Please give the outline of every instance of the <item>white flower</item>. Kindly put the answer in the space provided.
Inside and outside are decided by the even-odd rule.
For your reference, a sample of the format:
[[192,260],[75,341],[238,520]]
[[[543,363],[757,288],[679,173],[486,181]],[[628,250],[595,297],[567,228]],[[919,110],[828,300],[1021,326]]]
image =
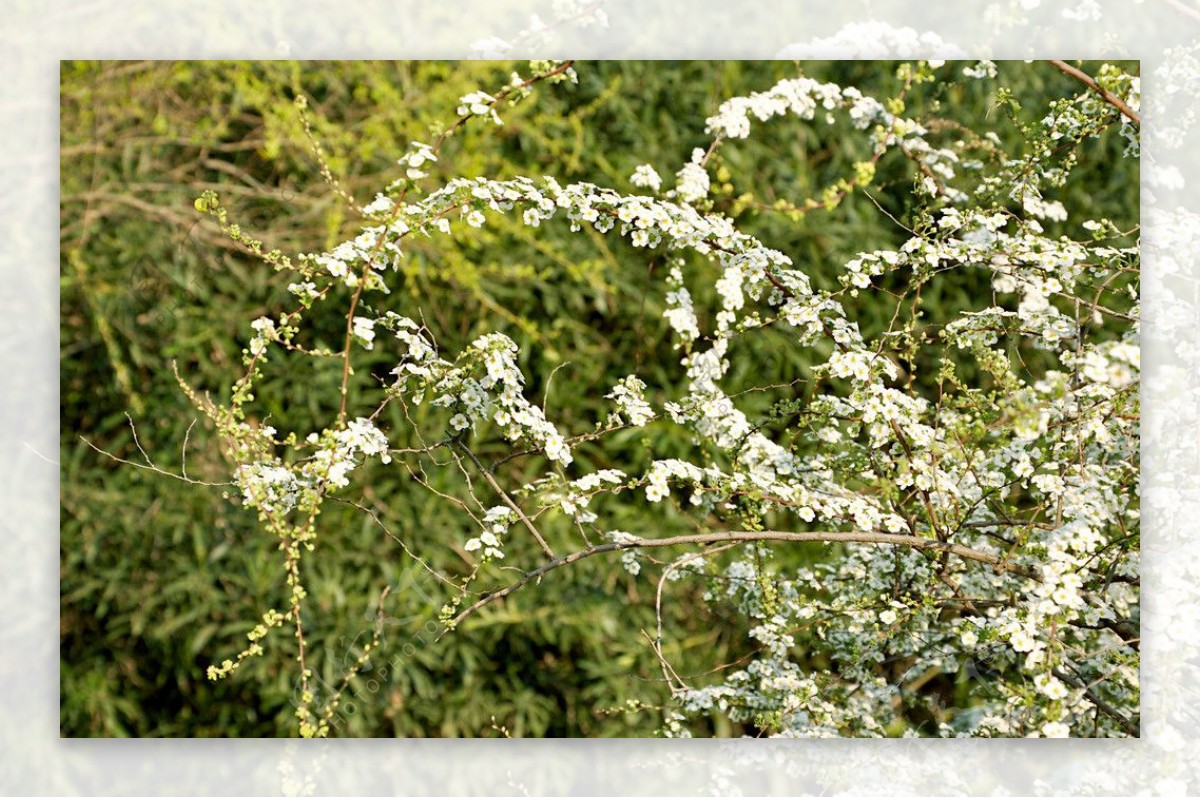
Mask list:
[[1057,679],[1053,679],[1042,691],[1047,697],[1053,700],[1059,700],[1065,698],[1069,693],[1065,684]]
[[992,78],[996,77],[997,71],[996,65],[993,61],[985,60],[980,60],[973,66],[966,67],[962,70],[964,75],[977,79]]
[[681,287],[676,290],[667,293],[666,300],[669,306],[673,306],[664,314],[669,324],[682,341],[692,341],[700,337],[699,323],[693,308],[691,295],[686,288]]
[[544,449],[547,457],[552,460],[556,460],[565,465],[569,465],[571,461],[571,456],[561,435],[553,433],[545,438]]
[[652,479],[647,485],[646,490],[646,499],[654,504],[658,502],[670,494],[665,480],[656,480]]
[[437,156],[432,147],[421,142],[414,141],[410,143],[411,152],[405,155],[400,161],[401,165],[406,165],[413,168],[419,168],[423,166],[426,161],[435,162],[438,160]]
[[[493,105],[495,98],[483,91],[475,91],[460,98],[460,104],[457,110],[459,116],[475,115],[482,116],[494,114]],[[495,122],[500,123],[497,116]]]
[[1037,640],[1023,628],[1020,628],[1010,636],[1010,643],[1015,651],[1024,653],[1033,651],[1038,645]]
[[1044,737],[1049,738],[1066,738],[1070,736],[1070,728],[1066,724],[1056,721],[1047,723],[1042,727],[1041,732]]
[[383,432],[378,429],[370,419],[360,417],[349,422],[346,429],[336,435],[337,440],[351,453],[359,453],[367,455],[380,455],[383,463],[391,462],[387,453],[388,447],[388,441]]
[[633,426],[643,426],[656,417],[654,412],[644,398],[645,384],[635,376],[631,375],[622,379],[606,397],[614,400],[618,408],[617,420],[619,424],[622,416]]
[[685,202],[694,203],[704,198],[708,194],[710,187],[709,177],[701,162],[705,152],[700,149],[696,149],[693,154],[692,161],[681,168],[677,174],[676,195]]
[[661,187],[661,178],[651,165],[645,164],[637,166],[629,181],[635,186],[642,188],[647,188],[656,193]]
[[365,215],[383,214],[391,210],[394,206],[392,200],[381,194],[377,194],[374,200],[362,209]]
[[375,320],[363,317],[356,317],[353,319],[352,330],[352,335],[361,342],[365,349],[372,350],[375,337],[374,325]]
[[251,327],[258,333],[250,339],[248,348],[251,354],[255,356],[261,355],[266,349],[268,342],[275,340],[278,336],[274,321],[266,317],[262,317],[252,322]]
[[625,551],[621,557],[621,561],[624,568],[628,573],[634,576],[639,575],[641,567],[637,558],[637,554],[635,550],[630,549]]
[[310,281],[303,281],[289,284],[288,289],[289,292],[304,299],[311,300],[317,296],[318,292],[315,284]]

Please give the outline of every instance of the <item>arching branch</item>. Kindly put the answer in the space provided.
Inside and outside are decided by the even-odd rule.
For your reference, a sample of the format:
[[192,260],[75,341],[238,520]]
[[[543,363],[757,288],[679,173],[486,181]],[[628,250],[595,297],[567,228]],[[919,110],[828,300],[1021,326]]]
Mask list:
[[934,539],[882,532],[793,532],[769,530],[761,531],[742,530],[691,534],[662,538],[646,538],[636,537],[616,542],[594,545],[554,559],[527,573],[517,582],[484,596],[458,614],[450,623],[451,628],[482,607],[512,594],[531,581],[536,580],[549,572],[596,555],[632,549],[662,548],[683,545],[702,545],[718,543],[785,542],[858,543],[901,546],[922,550],[942,551],[961,558],[990,565],[1001,571],[1016,573],[1031,579],[1037,579],[1036,574],[1004,560],[1000,556],[956,544],[944,543]]

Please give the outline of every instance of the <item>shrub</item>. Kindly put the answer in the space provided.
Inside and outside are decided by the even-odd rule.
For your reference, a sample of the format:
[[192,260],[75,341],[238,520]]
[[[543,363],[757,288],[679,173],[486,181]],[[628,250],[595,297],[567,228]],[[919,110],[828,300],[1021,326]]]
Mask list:
[[[374,133],[362,160],[405,138],[400,164],[364,205],[339,175],[362,161],[331,159],[307,92],[287,112],[265,88],[279,128],[310,140],[328,188],[342,203],[325,228],[337,234],[358,214],[361,226],[296,256],[258,240],[221,186],[205,189],[194,203],[234,247],[265,262],[234,295],[260,297],[243,323],[197,324],[223,357],[180,360],[178,383],[218,436],[198,445],[206,478],[175,472],[255,511],[257,530],[207,506],[226,552],[253,553],[248,580],[214,565],[209,538],[187,523],[203,587],[263,602],[252,619],[231,615],[188,648],[194,657],[246,632],[249,645],[206,668],[217,689],[253,682],[261,699],[214,696],[214,707],[241,700],[296,719],[300,734],[392,733],[608,733],[841,735],[1110,736],[1137,734],[1138,598],[1137,78],[1119,65],[1024,65],[913,63],[722,66],[757,89],[709,106],[708,65],[685,65],[654,82],[640,66],[534,62],[516,69],[472,66],[446,75],[505,78],[456,90],[454,120],[419,134]],[[202,605],[173,617],[159,638],[168,646],[185,624],[223,614]],[[628,98],[679,89],[667,118]],[[245,341],[238,377],[220,381],[231,365],[230,333]]]

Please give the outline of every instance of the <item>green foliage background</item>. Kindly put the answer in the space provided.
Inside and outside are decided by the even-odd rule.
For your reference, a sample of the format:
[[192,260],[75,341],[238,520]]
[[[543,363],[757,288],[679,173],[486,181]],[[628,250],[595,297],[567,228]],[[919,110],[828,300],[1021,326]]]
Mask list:
[[[172,363],[192,386],[218,394],[236,373],[251,319],[290,305],[284,279],[240,249],[191,207],[200,190],[215,189],[243,229],[288,253],[320,251],[355,233],[358,220],[323,180],[292,98],[308,96],[313,132],[343,188],[363,204],[397,174],[395,158],[452,119],[460,95],[502,85],[516,65],[490,62],[63,62],[61,69],[61,729],[63,736],[274,736],[291,733],[292,665],[286,639],[226,681],[211,683],[205,666],[235,654],[263,609],[285,604],[279,553],[234,498],[116,462],[92,449],[80,436],[118,457],[141,462],[130,419],[146,454],[161,467],[215,483],[229,479],[217,443],[175,382]],[[376,666],[350,689],[336,734],[384,736],[643,736],[656,731],[658,713],[620,711],[629,699],[657,707],[666,697],[657,662],[640,630],[652,630],[655,577],[630,577],[614,559],[592,558],[479,613],[460,630],[435,644],[430,633],[445,593],[376,522],[352,508],[332,505],[323,516],[322,539],[307,561],[315,670],[332,683],[369,633],[380,590],[390,584],[384,642]],[[556,223],[533,230],[503,219],[471,236],[416,243],[387,307],[420,309],[443,349],[453,353],[481,333],[500,329],[521,344],[531,396],[546,397],[549,416],[573,432],[587,431],[615,380],[634,371],[667,385],[677,368],[660,359],[666,334],[655,262],[619,241],[573,235]],[[583,62],[578,85],[538,86],[532,98],[505,113],[505,126],[473,125],[447,143],[429,185],[456,176],[552,175],[563,182],[585,180],[627,191],[634,166],[650,162],[667,180],[696,146],[707,146],[703,121],[724,100],[802,73],[886,98],[900,89],[894,62]],[[777,120],[721,150],[730,185],[718,187],[718,207],[810,271],[815,284],[833,287],[836,267],[862,249],[899,246],[912,188],[913,168],[900,158],[882,160],[872,199],[856,193],[835,210],[796,221],[734,201],[748,190],[762,203],[817,196],[868,155],[866,140],[847,128]],[[1050,100],[1078,93],[1079,86],[1046,65],[1002,64],[999,80],[917,87],[905,114],[995,132],[1009,152],[1021,152],[1021,126],[1041,119]],[[440,570],[461,572],[468,527],[455,507],[432,496],[401,469],[373,469],[355,500],[373,509],[394,535]],[[696,677],[751,651],[733,615],[698,610],[700,585],[682,584],[668,610],[670,658]],[[336,417],[340,362],[297,361],[267,374],[258,411],[280,429],[320,429]],[[1108,135],[1085,151],[1085,168],[1058,198],[1081,215],[1127,218],[1137,207],[1137,163],[1121,157],[1118,137]],[[803,376],[813,354],[795,353],[768,333],[730,377],[751,382],[768,366],[783,382]],[[924,298],[943,317],[976,304],[987,284],[966,280]],[[637,467],[647,453],[623,451],[621,435],[583,455],[592,467]],[[683,530],[682,518],[627,509],[611,518],[618,528]],[[318,337],[337,350],[345,322],[343,301],[310,313]],[[884,293],[865,293],[855,313],[866,331],[883,328],[895,309]],[[386,347],[378,347],[352,387],[351,403],[395,364]],[[994,87],[1005,84],[1022,103],[1014,118],[995,101]],[[786,395],[767,392],[745,396],[746,409],[763,412]],[[462,489],[452,474],[428,472],[431,486],[452,493]],[[696,735],[755,733],[719,721]],[[536,476],[513,465],[508,484]],[[660,454],[685,441],[662,440]]]

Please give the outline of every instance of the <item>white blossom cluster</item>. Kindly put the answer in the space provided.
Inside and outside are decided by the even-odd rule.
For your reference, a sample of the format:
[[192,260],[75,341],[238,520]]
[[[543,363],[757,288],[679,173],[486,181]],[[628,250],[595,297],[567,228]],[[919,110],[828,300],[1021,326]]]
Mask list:
[[706,197],[710,189],[710,179],[704,165],[705,151],[697,147],[693,152],[690,162],[684,165],[676,174],[676,187],[674,191],[674,196],[687,203],[695,203]]
[[891,127],[894,120],[879,101],[865,96],[852,87],[843,88],[835,84],[821,83],[809,78],[799,78],[781,81],[768,91],[731,99],[722,103],[716,115],[707,119],[706,128],[708,133],[726,138],[741,139],[749,136],[751,127],[751,114],[760,121],[766,121],[775,116],[792,115],[805,120],[813,120],[819,110],[830,111],[841,108],[847,110],[856,128],[864,129],[876,123]]
[[[437,156],[430,145],[415,141],[410,143],[410,151],[398,160],[398,164],[405,169],[405,178],[412,180],[428,176],[424,169],[426,163],[433,163],[438,160]],[[390,210],[393,204],[389,201],[383,210]]]
[[617,423],[626,423],[639,427],[644,426],[655,418],[656,414],[644,397],[645,383],[635,375],[629,375],[621,380],[606,397],[612,399],[617,406],[617,412],[613,415]]
[[[955,178],[959,157],[953,149],[933,146],[926,140],[927,130],[916,121],[894,115],[877,99],[863,94],[854,87],[844,87],[803,77],[782,80],[769,90],[724,101],[715,115],[706,120],[706,131],[717,139],[745,139],[751,134],[751,117],[761,122],[780,116],[790,115],[806,121],[820,118],[829,125],[835,121],[834,111],[844,111],[856,129],[868,131],[877,157],[891,148],[898,148],[921,166],[926,175],[917,187],[928,195],[943,195],[952,202],[962,203],[968,195],[948,183]],[[684,167],[693,181],[689,185],[699,189],[700,175],[695,171],[704,150],[695,150],[691,163]],[[705,173],[703,188],[697,199],[707,193],[708,185]],[[680,192],[679,196],[690,202],[690,194]],[[941,62],[929,61],[931,67],[940,66]]]
[[524,441],[536,445],[551,460],[566,466],[572,462],[571,451],[563,435],[546,419],[543,409],[529,402],[523,395],[524,377],[515,362],[516,345],[506,336],[494,333],[480,337],[453,363],[438,357],[434,348],[420,333],[418,325],[410,319],[393,314],[386,320],[395,330],[395,336],[408,347],[403,362],[392,371],[396,376],[394,389],[410,395],[415,403],[425,402],[428,394],[433,393],[432,405],[451,409],[449,424],[454,433],[462,432],[482,421],[491,421],[501,428],[509,441]]
[[647,164],[637,166],[629,181],[635,186],[649,189],[653,192],[657,192],[661,186],[661,178],[657,172],[653,167]]
[[606,490],[605,486],[618,486],[623,484],[627,477],[625,473],[617,469],[601,469],[574,480],[559,484],[560,480],[547,480],[547,485],[541,487],[540,493],[544,500],[557,505],[562,512],[582,524],[589,524],[597,521],[597,515],[588,508],[592,497]]
[[[1073,138],[1092,130],[1106,118],[1120,113],[1107,104],[1097,92],[1084,92],[1071,99],[1055,101],[1051,106],[1050,112],[1043,120],[1052,141]],[[1103,64],[1095,78],[1097,84],[1122,100],[1135,112],[1141,108],[1141,95],[1140,78],[1124,73],[1112,64]],[[1136,158],[1140,153],[1140,139],[1137,128],[1130,119],[1121,116],[1120,133],[1127,143],[1126,154]]]
[[997,71],[995,62],[988,60],[980,60],[976,64],[963,68],[962,73],[969,77],[977,79],[984,79],[996,77]]
[[483,530],[479,536],[468,539],[463,546],[467,552],[472,552],[482,549],[483,558],[491,560],[504,559],[503,545],[509,525],[516,520],[515,513],[508,506],[494,506],[486,512],[482,522]]
[[[241,490],[244,504],[255,507],[266,515],[285,514],[307,500],[315,499],[317,490],[344,488],[349,485],[349,473],[361,464],[359,457],[379,457],[383,464],[391,463],[387,438],[369,418],[358,418],[349,422],[344,429],[328,430],[308,435],[307,442],[316,448],[313,455],[297,464],[288,465],[273,456],[268,459],[239,465],[235,472],[235,482]],[[268,438],[275,433],[272,427],[259,429],[259,434]]]
[[309,483],[300,479],[289,469],[280,464],[265,462],[238,465],[234,475],[234,480],[241,490],[244,504],[264,509],[269,512],[287,512],[295,507],[303,492],[310,487]]
[[488,117],[496,124],[501,125],[502,121],[494,107],[497,98],[485,92],[475,91],[462,97],[457,112],[460,117],[470,115]]

